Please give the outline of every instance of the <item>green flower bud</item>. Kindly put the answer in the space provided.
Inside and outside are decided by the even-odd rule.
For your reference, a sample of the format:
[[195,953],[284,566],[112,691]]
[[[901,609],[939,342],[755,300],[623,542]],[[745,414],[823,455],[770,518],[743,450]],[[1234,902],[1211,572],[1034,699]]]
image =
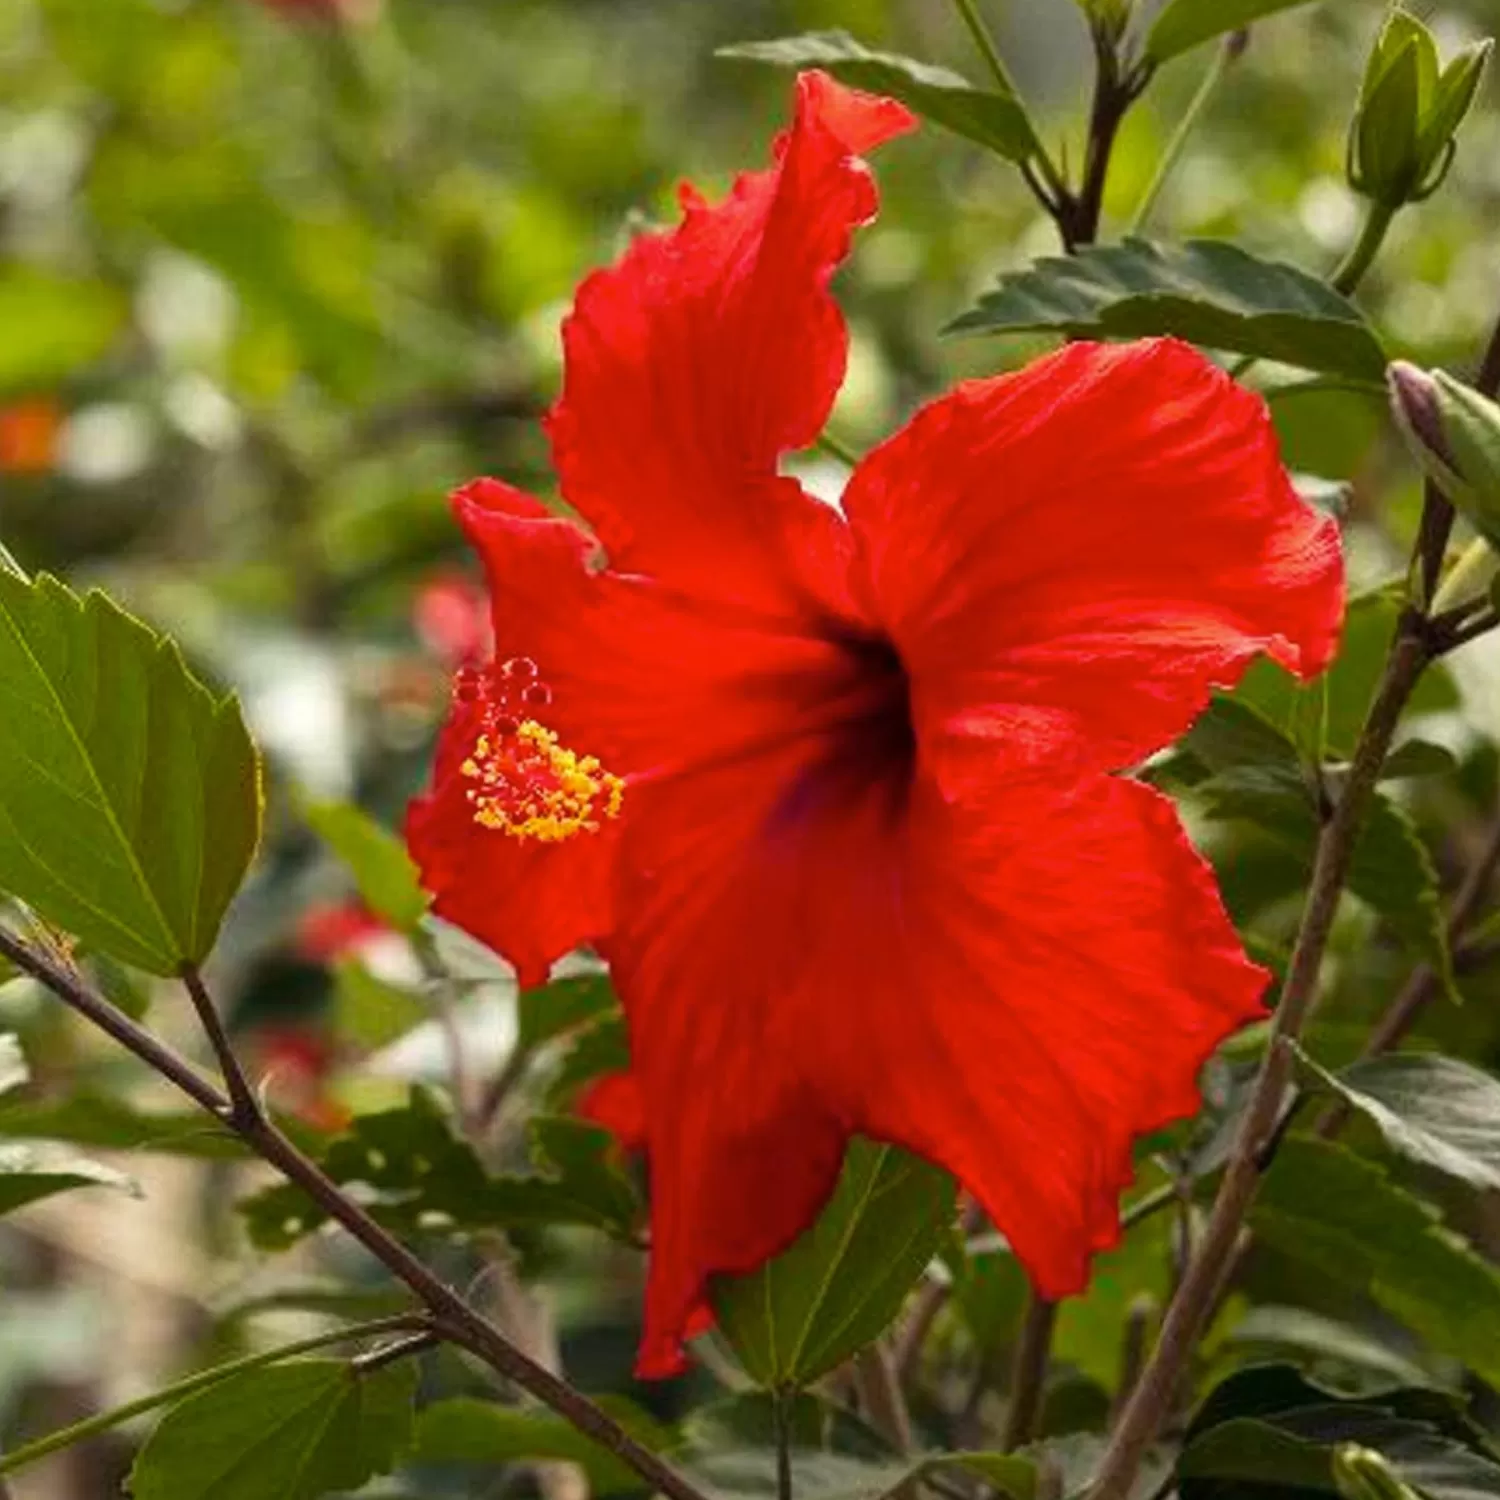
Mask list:
[[1491,46],[1488,41],[1466,48],[1444,69],[1440,67],[1436,44],[1425,24],[1399,9],[1390,14],[1370,55],[1349,136],[1347,174],[1352,185],[1364,195],[1393,209],[1428,196],[1442,183],[1453,158],[1456,134],[1475,98]]
[[1500,544],[1500,405],[1442,371],[1426,372],[1400,360],[1389,367],[1387,377],[1395,419],[1418,463],[1455,507],[1460,510],[1492,545]]
[[1418,1500],[1416,1493],[1401,1480],[1380,1452],[1353,1443],[1345,1443],[1335,1449],[1332,1459],[1332,1471],[1335,1484],[1343,1500]]

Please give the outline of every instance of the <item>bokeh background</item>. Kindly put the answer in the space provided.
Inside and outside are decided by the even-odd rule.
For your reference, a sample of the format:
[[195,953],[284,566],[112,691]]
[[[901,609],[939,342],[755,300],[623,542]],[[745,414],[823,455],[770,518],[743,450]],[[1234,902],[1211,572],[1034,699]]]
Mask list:
[[[715,192],[763,157],[790,99],[785,73],[715,57],[716,47],[817,28],[844,27],[865,42],[983,76],[955,10],[940,0],[383,0],[330,17],[282,0],[0,0],[0,537],[25,565],[103,587],[178,638],[202,670],[238,689],[272,767],[271,827],[262,860],[226,938],[219,986],[283,1100],[328,1119],[432,1068],[442,1040],[430,1027],[351,1075],[331,1067],[327,1015],[339,992],[335,961],[356,952],[371,973],[400,981],[411,958],[349,916],[342,878],[294,816],[297,795],[356,799],[393,827],[422,777],[450,666],[483,632],[475,578],[444,503],[453,484],[487,471],[547,494],[552,482],[537,420],[559,382],[558,327],[576,282],[644,222],[671,218],[679,178]],[[101,1192],[66,1197],[7,1221],[0,1235],[0,1433],[32,1433],[137,1394],[191,1362],[296,1331],[309,1314],[244,1313],[285,1283],[317,1281],[319,1246],[289,1267],[248,1256],[230,1211],[230,1168],[175,1158],[151,1165],[143,1201]],[[1054,234],[1011,167],[930,128],[882,153],[883,212],[838,283],[853,331],[849,379],[831,428],[845,445],[866,448],[953,379],[1014,364],[1042,345],[941,335],[996,272],[1055,251]],[[1200,127],[1151,224],[1159,234],[1221,236],[1316,270],[1334,264],[1357,229],[1361,208],[1343,182],[1345,130],[1379,0],[1325,0],[1261,24]],[[1444,189],[1401,219],[1360,296],[1397,347],[1428,363],[1471,361],[1500,300],[1500,101],[1490,80]],[[1290,465],[1314,489],[1346,484],[1357,576],[1389,574],[1414,518],[1415,487],[1375,398],[1313,392],[1273,403]],[[985,0],[986,12],[1055,149],[1076,163],[1088,68],[1087,34],[1072,0]],[[592,1251],[566,1256],[547,1330],[588,1389],[626,1386],[635,1270]],[[1123,130],[1106,205],[1106,236],[1118,234],[1209,59],[1201,50],[1168,66]],[[1438,727],[1466,753],[1466,780],[1442,809],[1438,859],[1492,787],[1500,708],[1480,644],[1456,669],[1466,707]],[[150,1088],[20,983],[0,988],[0,1022],[22,1031],[38,1075]],[[84,1500],[115,1494],[129,1435],[62,1458],[14,1481],[16,1500]],[[1114,1358],[1124,1300],[1107,1278],[1062,1350],[1086,1376]],[[463,1018],[475,1069],[503,1060],[511,1019],[503,978]],[[1500,25],[1495,0],[1419,5],[1447,51]],[[812,484],[836,488],[841,470],[813,454],[802,466]],[[435,1475],[422,1494],[486,1494]],[[1492,1047],[1483,1020],[1468,1020],[1474,1051]]]

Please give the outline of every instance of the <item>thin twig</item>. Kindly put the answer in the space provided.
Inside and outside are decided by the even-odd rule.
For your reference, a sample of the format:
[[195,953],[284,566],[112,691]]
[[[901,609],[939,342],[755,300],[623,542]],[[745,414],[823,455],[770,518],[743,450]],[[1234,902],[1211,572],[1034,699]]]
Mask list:
[[260,1101],[234,1051],[222,1019],[197,967],[188,964],[182,970],[181,977],[217,1062],[229,1096],[230,1107],[226,1122],[234,1127],[241,1123],[260,1118],[264,1112]]
[[1129,1400],[1138,1382],[1146,1351],[1148,1333],[1158,1311],[1156,1300],[1147,1294],[1142,1294],[1133,1300],[1127,1312],[1121,1345],[1120,1372],[1112,1408],[1112,1412],[1119,1412]]
[[1097,239],[1110,160],[1118,130],[1134,100],[1140,96],[1150,75],[1148,70],[1129,74],[1122,66],[1115,39],[1100,27],[1093,31],[1096,67],[1083,175],[1079,190],[1068,203],[1059,227],[1069,251],[1091,244]]
[[1016,1348],[1008,1396],[1009,1400],[1002,1443],[1004,1451],[1010,1451],[1030,1441],[1035,1434],[1044,1392],[1057,1304],[1042,1298],[1033,1292],[1028,1302]]
[[231,1127],[252,1150],[299,1187],[413,1292],[427,1308],[433,1332],[464,1348],[589,1436],[673,1500],[705,1500],[688,1479],[635,1439],[594,1403],[528,1357],[345,1193],[266,1116],[252,1096],[253,1113],[237,1110],[226,1095],[204,1079],[186,1060],[48,956],[0,928],[0,953],[177,1087],[202,1108]]

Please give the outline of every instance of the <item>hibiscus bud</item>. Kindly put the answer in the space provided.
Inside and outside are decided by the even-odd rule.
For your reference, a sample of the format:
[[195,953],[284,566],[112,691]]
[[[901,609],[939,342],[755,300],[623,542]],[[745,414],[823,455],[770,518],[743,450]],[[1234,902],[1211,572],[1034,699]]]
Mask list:
[[1348,141],[1347,177],[1356,190],[1392,210],[1429,196],[1444,180],[1454,154],[1456,133],[1473,103],[1492,44],[1488,41],[1471,45],[1442,70],[1432,34],[1419,20],[1398,9],[1390,14],[1370,55]]
[[1400,360],[1390,366],[1387,376],[1394,416],[1415,458],[1439,489],[1491,543],[1500,542],[1500,406],[1442,371],[1427,372]]
[[1336,1487],[1345,1500],[1418,1500],[1415,1492],[1402,1481],[1381,1453],[1354,1443],[1343,1443],[1335,1449],[1332,1460],[1332,1472]]

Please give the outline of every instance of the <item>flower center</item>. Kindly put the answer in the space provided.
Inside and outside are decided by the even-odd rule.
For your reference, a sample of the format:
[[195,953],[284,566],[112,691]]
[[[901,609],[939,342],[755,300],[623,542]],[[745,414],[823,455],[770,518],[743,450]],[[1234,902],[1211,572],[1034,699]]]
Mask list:
[[867,773],[882,774],[903,789],[915,764],[916,742],[912,714],[909,678],[904,664],[894,645],[882,635],[847,638],[842,643],[851,657],[863,692],[863,700],[847,726],[844,753]]
[[549,706],[553,695],[529,657],[510,658],[488,672],[462,668],[455,681],[455,696],[478,707],[480,728],[471,753],[459,770],[475,784],[466,791],[476,825],[522,840],[556,844],[581,833],[598,833],[604,820],[618,818],[624,798],[624,780],[603,768],[595,756],[581,756],[560,743],[557,735],[528,711]]

